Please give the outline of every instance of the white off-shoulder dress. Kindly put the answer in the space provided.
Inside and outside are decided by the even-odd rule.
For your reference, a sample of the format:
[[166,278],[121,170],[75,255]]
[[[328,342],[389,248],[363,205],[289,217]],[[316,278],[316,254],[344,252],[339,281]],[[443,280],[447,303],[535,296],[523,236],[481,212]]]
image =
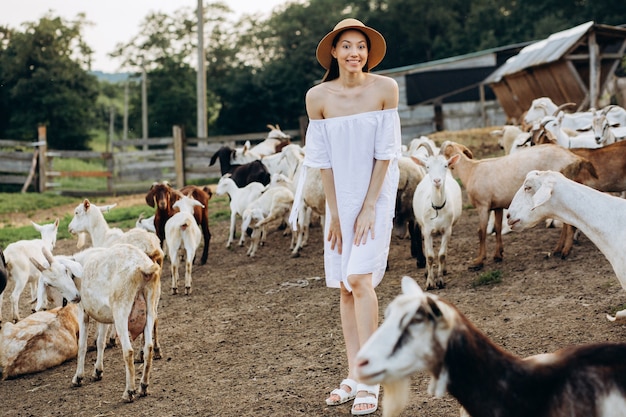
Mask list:
[[[396,197],[399,178],[398,159],[401,154],[401,127],[397,109],[386,109],[352,115],[325,119],[310,120],[306,134],[304,166],[321,169],[332,168],[333,173],[342,234],[342,255],[336,248],[332,251],[326,238],[330,217],[325,215],[324,238],[324,256],[326,286],[339,288],[341,282],[351,291],[347,275],[372,273],[373,286],[377,286],[382,280],[386,268],[393,223]],[[391,160],[376,205],[375,238],[368,237],[366,244],[354,245],[354,225],[361,208],[369,186],[375,160]]]

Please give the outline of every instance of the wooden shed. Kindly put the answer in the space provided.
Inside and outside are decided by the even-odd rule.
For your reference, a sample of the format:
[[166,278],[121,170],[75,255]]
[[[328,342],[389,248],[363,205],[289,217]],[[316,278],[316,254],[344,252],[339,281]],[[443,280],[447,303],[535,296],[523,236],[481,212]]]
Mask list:
[[546,39],[530,44],[508,60],[488,77],[483,82],[493,90],[509,119],[517,121],[530,106],[533,99],[544,96],[550,97],[556,104],[575,103],[579,111],[598,106],[598,101],[611,81],[626,49],[626,28],[599,24],[590,21],[575,27],[553,34]]

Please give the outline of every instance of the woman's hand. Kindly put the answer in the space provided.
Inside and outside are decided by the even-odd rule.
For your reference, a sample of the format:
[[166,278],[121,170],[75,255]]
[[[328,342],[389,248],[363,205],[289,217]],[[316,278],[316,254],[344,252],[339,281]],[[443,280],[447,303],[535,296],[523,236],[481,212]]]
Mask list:
[[328,230],[327,240],[330,242],[330,247],[333,251],[337,245],[338,254],[342,254],[342,236],[339,217],[331,216],[330,222]]
[[374,228],[375,222],[375,206],[364,205],[356,219],[354,227],[354,243],[357,247],[361,244],[365,244],[367,240],[368,232],[371,236],[371,240],[375,238]]

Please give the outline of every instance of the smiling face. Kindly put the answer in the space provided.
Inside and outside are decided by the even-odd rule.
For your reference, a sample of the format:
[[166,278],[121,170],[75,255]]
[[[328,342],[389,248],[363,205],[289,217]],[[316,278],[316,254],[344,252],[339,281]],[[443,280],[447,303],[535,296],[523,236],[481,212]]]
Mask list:
[[340,34],[335,45],[331,51],[332,56],[337,60],[340,69],[349,73],[358,73],[362,71],[367,62],[369,50],[367,37],[361,32],[357,30],[346,30]]

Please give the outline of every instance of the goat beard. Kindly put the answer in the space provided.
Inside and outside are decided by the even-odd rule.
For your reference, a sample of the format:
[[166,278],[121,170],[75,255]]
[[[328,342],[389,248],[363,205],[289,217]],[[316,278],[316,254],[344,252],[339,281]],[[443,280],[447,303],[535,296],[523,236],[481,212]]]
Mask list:
[[382,403],[383,417],[394,417],[400,415],[401,411],[405,408],[409,400],[410,382],[411,382],[410,377],[404,377],[393,381],[385,382],[382,384],[385,396],[383,394]]

